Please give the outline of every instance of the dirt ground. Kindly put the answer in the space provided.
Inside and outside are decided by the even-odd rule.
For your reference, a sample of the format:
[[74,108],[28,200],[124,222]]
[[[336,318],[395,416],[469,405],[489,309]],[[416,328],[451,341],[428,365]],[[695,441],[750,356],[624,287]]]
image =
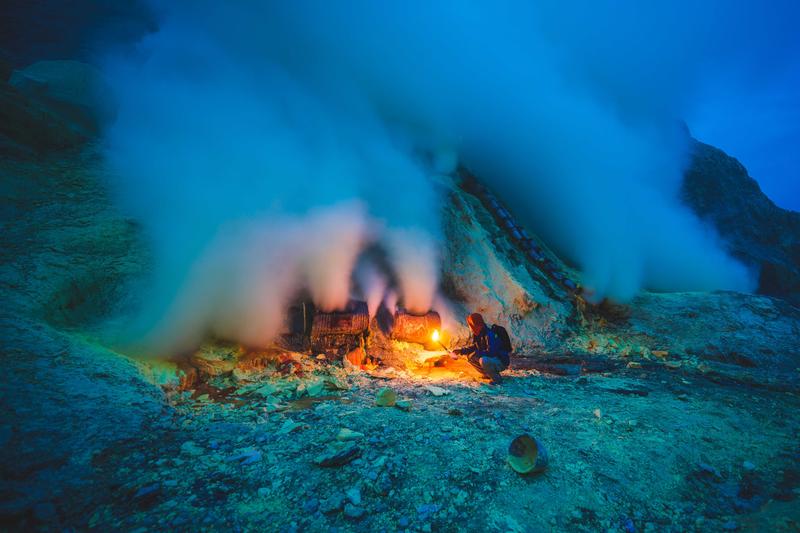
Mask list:
[[[266,372],[239,380],[238,388],[210,388],[173,394],[168,417],[158,417],[137,437],[117,442],[93,457],[94,476],[91,493],[69,494],[59,504],[65,525],[102,530],[439,531],[643,531],[796,530],[800,525],[800,459],[798,394],[720,385],[665,369],[623,369],[617,372],[555,376],[532,371],[509,371],[501,387],[489,387],[457,373],[429,378],[405,372],[380,372],[379,377],[314,364],[312,372]],[[523,432],[537,437],[547,449],[550,464],[542,474],[520,476],[505,463],[510,440]],[[409,410],[375,406],[376,393],[387,386],[412,404]],[[340,453],[342,465],[322,466],[315,464],[324,453]],[[336,438],[343,427],[357,433],[340,442]]]

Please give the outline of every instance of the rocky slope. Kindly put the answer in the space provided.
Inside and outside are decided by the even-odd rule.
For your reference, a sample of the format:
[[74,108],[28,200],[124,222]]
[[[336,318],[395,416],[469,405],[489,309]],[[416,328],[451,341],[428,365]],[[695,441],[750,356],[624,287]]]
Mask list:
[[778,207],[763,193],[755,180],[749,176],[745,167],[734,158],[714,147],[694,140],[691,163],[685,175],[683,186],[683,199],[701,218],[715,227],[728,246],[730,252],[758,272],[758,292],[785,298],[796,305],[800,305],[800,213],[785,210]]

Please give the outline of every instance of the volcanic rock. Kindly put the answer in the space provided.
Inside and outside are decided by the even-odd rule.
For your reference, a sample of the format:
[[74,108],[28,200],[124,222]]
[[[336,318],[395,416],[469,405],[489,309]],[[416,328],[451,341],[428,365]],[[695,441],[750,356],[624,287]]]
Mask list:
[[358,487],[353,487],[346,492],[346,495],[349,501],[354,505],[360,505],[362,500],[360,491]]
[[361,448],[351,442],[347,442],[340,447],[334,445],[330,447],[325,451],[318,455],[314,460],[315,464],[322,467],[332,467],[341,466],[352,461],[361,455]]
[[362,517],[365,513],[364,509],[355,505],[349,503],[344,506],[344,514],[347,518],[352,519],[358,519]]
[[303,510],[307,513],[312,513],[316,512],[319,507],[320,503],[318,499],[314,498],[309,498],[303,502]]
[[683,199],[701,219],[712,224],[723,238],[731,254],[761,273],[757,286],[760,293],[781,297],[800,305],[800,213],[784,210],[775,205],[761,190],[757,182],[749,176],[747,169],[737,160],[716,147],[693,140],[691,163],[685,174],[682,189]]
[[359,432],[353,431],[347,428],[342,428],[337,435],[336,438],[339,441],[351,441],[360,439],[364,437],[365,435]]
[[396,392],[392,388],[384,387],[379,390],[376,396],[375,405],[382,407],[390,407],[395,405],[397,396]]
[[413,403],[409,400],[398,400],[395,405],[398,409],[405,411],[410,411],[412,407]]
[[199,456],[205,454],[204,450],[200,447],[193,441],[185,441],[181,446],[181,452],[190,455],[195,456]]
[[344,495],[340,494],[334,494],[320,503],[320,511],[326,514],[330,514],[339,511],[344,507],[346,499]]

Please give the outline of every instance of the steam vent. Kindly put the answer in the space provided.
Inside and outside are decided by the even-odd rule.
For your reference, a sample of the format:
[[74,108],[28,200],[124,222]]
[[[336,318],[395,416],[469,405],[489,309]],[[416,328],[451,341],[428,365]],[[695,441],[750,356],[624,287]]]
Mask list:
[[242,2],[10,0],[0,8],[0,365],[0,531],[247,532],[797,532],[800,528],[800,163],[800,9],[795,2],[594,2],[570,7],[551,2]]

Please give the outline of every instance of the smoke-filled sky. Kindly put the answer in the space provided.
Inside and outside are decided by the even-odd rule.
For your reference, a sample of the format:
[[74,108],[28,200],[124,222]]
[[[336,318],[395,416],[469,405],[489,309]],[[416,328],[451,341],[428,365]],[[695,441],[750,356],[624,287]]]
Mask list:
[[[174,349],[209,332],[261,345],[279,330],[283,307],[304,290],[323,308],[339,308],[351,294],[374,302],[387,295],[415,311],[427,310],[436,298],[441,241],[440,192],[431,176],[451,169],[455,158],[485,180],[525,223],[582,271],[584,284],[598,295],[628,300],[639,290],[749,290],[754,274],[728,257],[715,235],[678,202],[678,192],[687,159],[687,142],[681,119],[702,131],[724,130],[714,106],[729,99],[746,99],[751,77],[779,80],[793,67],[790,53],[773,54],[776,43],[795,46],[793,19],[785,11],[748,2],[681,2],[645,7],[638,2],[586,3],[566,9],[562,2],[416,2],[324,1],[222,3],[210,1],[154,3],[159,30],[147,36],[133,53],[105,55],[103,64],[119,103],[118,119],[108,130],[109,155],[120,200],[144,222],[156,252],[155,286],[147,319],[157,339]],[[781,116],[768,124],[771,134],[797,125]]]

